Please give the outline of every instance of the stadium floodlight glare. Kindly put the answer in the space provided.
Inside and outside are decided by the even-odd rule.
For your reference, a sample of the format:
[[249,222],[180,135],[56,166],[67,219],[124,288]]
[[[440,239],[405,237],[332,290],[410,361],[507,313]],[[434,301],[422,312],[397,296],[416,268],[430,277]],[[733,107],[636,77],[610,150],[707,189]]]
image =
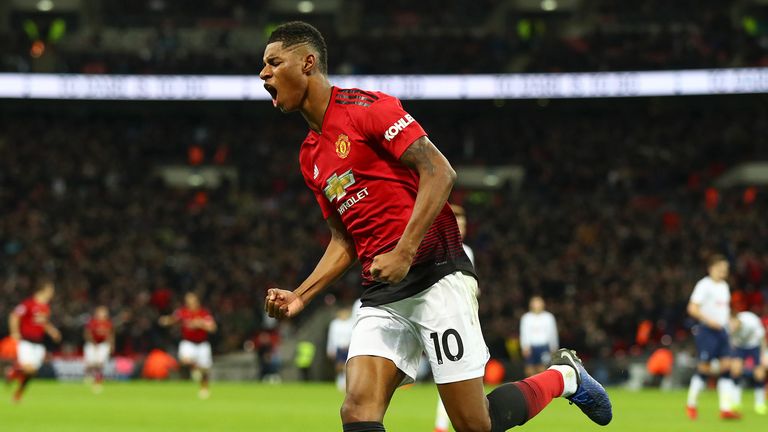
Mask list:
[[558,8],[558,4],[556,0],[542,0],[541,5],[542,10],[549,12],[554,11]]
[[36,5],[36,6],[39,11],[46,12],[50,11],[54,8],[54,4],[52,0],[40,0]]
[[301,13],[310,13],[314,11],[315,7],[314,3],[312,1],[306,0],[302,0],[304,1],[299,1],[297,5],[297,10]]
[[[736,94],[768,94],[768,68],[744,68],[740,69],[712,69],[661,71],[530,74],[444,75],[339,75],[330,77],[332,83],[343,88],[361,88],[386,92],[404,100],[489,100],[637,97]],[[87,100],[156,100],[160,101],[251,100],[270,100],[258,76],[144,75],[19,74],[0,73],[0,98],[21,99]]]

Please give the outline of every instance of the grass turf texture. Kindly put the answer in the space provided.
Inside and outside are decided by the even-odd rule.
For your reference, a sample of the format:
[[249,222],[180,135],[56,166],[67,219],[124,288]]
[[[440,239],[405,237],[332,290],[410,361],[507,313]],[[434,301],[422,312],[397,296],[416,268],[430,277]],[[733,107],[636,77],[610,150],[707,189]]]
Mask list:
[[[165,432],[180,431],[256,431],[271,432],[294,431],[321,431],[337,432],[341,430],[337,413],[343,397],[331,384],[288,384],[275,386],[252,383],[213,383],[211,400],[197,400],[195,384],[178,382],[158,383],[143,382],[115,383],[107,382],[103,394],[95,395],[83,384],[66,384],[47,381],[33,381],[21,405],[10,404],[10,391],[0,392],[4,400],[0,401],[0,431],[6,432],[159,431]],[[649,390],[636,393],[612,388],[611,393],[614,407],[614,420],[606,429],[594,425],[574,406],[569,406],[565,400],[555,400],[540,415],[518,430],[531,432],[561,430],[583,431],[598,430],[615,430],[625,432],[674,431],[753,431],[768,430],[768,417],[758,416],[747,408],[743,421],[726,423],[717,417],[716,395],[713,390],[702,393],[699,420],[693,423],[684,416],[685,393],[681,391],[666,393]],[[432,432],[437,392],[432,385],[418,385],[397,391],[385,421],[387,431]],[[752,390],[745,392],[745,407],[751,408]]]

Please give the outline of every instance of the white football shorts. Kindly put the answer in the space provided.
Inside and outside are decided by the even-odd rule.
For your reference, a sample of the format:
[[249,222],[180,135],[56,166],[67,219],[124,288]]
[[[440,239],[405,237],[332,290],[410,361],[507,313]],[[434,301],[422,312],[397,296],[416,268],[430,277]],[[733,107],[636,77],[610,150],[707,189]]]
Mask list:
[[212,352],[210,343],[206,341],[200,343],[196,343],[186,340],[182,340],[179,346],[178,355],[180,360],[185,363],[189,363],[193,364],[199,368],[206,369],[210,369],[212,365]]
[[84,347],[84,358],[86,365],[106,365],[109,359],[111,349],[110,343],[108,342],[95,343],[87,342]]
[[390,359],[406,376],[401,385],[414,382],[422,352],[427,354],[436,384],[451,383],[484,376],[485,365],[489,358],[489,353],[481,331],[478,315],[478,305],[476,296],[478,288],[476,279],[461,272],[455,272],[443,278],[430,288],[406,299],[384,305],[360,308],[353,331],[348,359],[358,356],[375,356]]
[[31,367],[38,370],[42,365],[46,355],[46,350],[45,345],[24,340],[20,340],[18,343],[17,352],[17,362],[23,367]]

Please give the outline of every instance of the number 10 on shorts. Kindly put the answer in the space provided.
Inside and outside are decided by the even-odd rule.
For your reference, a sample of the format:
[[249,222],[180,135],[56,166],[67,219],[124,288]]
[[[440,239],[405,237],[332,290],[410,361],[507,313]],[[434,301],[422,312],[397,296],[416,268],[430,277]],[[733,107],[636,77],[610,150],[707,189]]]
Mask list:
[[[443,353],[445,353],[446,358],[451,361],[455,362],[461,359],[464,354],[464,347],[460,336],[457,330],[451,328],[445,331],[441,338],[437,332],[431,332],[430,337],[433,341],[438,364],[443,364]],[[456,354],[454,354],[450,342],[450,335],[455,339],[456,350]],[[441,347],[441,340],[442,342],[442,350]]]

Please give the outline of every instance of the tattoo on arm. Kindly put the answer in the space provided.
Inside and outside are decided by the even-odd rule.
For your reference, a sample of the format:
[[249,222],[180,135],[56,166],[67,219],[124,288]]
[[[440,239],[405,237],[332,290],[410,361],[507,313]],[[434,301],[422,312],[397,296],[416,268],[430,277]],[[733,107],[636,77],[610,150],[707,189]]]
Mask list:
[[400,157],[401,162],[410,168],[417,171],[432,174],[436,173],[437,167],[434,162],[434,159],[439,153],[430,140],[426,137],[421,137],[410,145],[406,151]]

